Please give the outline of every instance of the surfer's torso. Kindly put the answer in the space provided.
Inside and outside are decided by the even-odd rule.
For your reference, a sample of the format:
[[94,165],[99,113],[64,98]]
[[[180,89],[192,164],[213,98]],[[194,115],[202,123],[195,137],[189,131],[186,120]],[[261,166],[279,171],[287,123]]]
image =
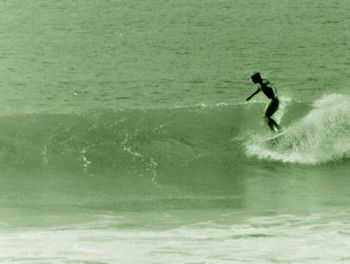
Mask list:
[[269,99],[273,99],[277,97],[277,96],[273,88],[269,86],[268,87],[269,81],[265,79],[263,79],[263,80],[260,84],[259,82],[260,88],[260,89]]

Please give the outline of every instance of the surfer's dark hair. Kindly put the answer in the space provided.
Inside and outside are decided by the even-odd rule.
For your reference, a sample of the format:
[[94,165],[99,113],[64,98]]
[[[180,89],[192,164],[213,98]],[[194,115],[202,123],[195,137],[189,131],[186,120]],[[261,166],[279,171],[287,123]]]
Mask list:
[[252,81],[255,83],[257,83],[261,81],[262,79],[262,78],[259,72],[255,72],[251,77]]

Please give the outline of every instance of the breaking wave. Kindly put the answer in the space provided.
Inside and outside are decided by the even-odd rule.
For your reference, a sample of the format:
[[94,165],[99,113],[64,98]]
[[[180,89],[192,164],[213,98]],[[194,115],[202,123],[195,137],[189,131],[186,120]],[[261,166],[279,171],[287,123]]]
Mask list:
[[282,135],[274,139],[269,140],[265,135],[255,135],[247,145],[247,154],[256,156],[262,159],[281,160],[279,161],[307,164],[317,164],[344,159],[350,157],[350,97],[345,95],[333,94],[331,95],[326,95],[314,102],[311,109],[306,115],[290,124],[282,133]]
[[316,101],[311,107],[302,103],[289,101],[280,111],[282,126],[286,128],[280,139],[272,144],[263,140],[269,132],[261,114],[265,105],[260,103],[238,104],[223,104],[211,106],[200,105],[191,107],[164,109],[138,109],[118,111],[98,111],[83,113],[69,113],[63,114],[45,113],[4,116],[0,117],[0,165],[3,172],[47,173],[97,175],[137,175],[151,180],[155,183],[162,181],[197,181],[197,177],[218,177],[218,175],[242,174],[247,173],[248,165],[256,159],[313,164],[339,160],[349,157],[350,145],[350,119],[350,97],[343,95],[327,95]]

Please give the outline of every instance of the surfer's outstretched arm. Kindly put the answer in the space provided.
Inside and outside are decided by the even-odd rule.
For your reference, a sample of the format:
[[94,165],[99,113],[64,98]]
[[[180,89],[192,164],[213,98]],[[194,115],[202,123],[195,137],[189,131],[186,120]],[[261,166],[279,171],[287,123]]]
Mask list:
[[248,101],[254,96],[260,92],[260,88],[258,88],[255,92],[246,99],[246,101]]

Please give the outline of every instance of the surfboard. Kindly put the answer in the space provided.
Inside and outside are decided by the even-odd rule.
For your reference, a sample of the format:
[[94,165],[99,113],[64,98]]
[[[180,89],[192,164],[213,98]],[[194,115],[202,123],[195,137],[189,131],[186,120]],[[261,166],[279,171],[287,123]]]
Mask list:
[[261,141],[263,142],[261,143],[274,144],[275,144],[279,142],[279,140],[281,140],[286,133],[288,131],[284,130],[283,131],[275,133],[274,135],[269,136]]

